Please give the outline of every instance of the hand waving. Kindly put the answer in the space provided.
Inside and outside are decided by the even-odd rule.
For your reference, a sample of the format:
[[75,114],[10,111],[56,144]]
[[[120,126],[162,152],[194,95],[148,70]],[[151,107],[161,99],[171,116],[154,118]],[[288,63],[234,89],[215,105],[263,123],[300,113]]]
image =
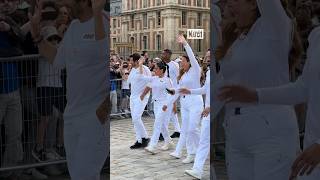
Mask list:
[[177,42],[184,45],[188,43],[187,42],[185,38],[181,33],[179,36],[178,34],[177,41]]

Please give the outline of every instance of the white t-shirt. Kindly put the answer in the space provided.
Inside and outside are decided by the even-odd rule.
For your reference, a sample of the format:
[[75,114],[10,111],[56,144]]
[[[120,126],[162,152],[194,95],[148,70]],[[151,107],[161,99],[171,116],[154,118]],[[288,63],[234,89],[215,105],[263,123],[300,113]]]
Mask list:
[[[130,73],[128,79],[128,81],[131,85],[131,94],[130,98],[136,98],[141,96],[139,95],[141,95],[148,84],[148,82],[146,81],[141,81],[140,79],[140,75],[139,68],[132,68],[132,69]],[[143,67],[144,71],[143,74],[147,76],[151,76],[151,73],[148,67],[144,66]]]
[[141,75],[140,78],[140,79],[149,83],[147,86],[151,88],[152,88],[152,98],[153,100],[162,101],[166,101],[170,95],[167,93],[166,88],[171,89],[173,86],[172,82],[169,78],[165,76],[161,78],[157,77],[159,76],[155,76],[149,77],[151,76],[145,76]]
[[[108,45],[107,38],[99,41],[95,40],[95,28],[94,17],[89,20],[82,23],[78,20],[74,20],[69,27],[59,47],[54,63],[55,66],[62,67],[66,66],[67,78],[67,104],[65,112],[65,117],[72,117],[81,115],[82,113],[95,112],[97,107],[99,106],[106,97],[107,91],[107,73],[106,69],[107,65],[107,55]],[[104,22],[106,32],[108,29],[108,23]]]
[[61,76],[61,69],[55,67],[51,64],[45,59],[44,58],[40,58],[38,62],[38,67],[39,73],[38,71],[37,87],[62,87]]

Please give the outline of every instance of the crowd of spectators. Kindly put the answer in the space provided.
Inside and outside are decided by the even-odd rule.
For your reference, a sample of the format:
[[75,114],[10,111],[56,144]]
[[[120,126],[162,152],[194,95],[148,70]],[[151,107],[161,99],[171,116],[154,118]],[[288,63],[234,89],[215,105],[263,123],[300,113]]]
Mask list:
[[[130,94],[130,85],[127,81],[131,68],[130,60],[131,56],[129,55],[125,57],[118,54],[111,54],[110,57],[110,82],[111,80],[110,89],[110,100],[112,108],[111,114],[116,118],[126,118],[130,116],[129,100]],[[146,59],[145,64],[150,70],[152,73],[154,67],[157,62],[161,61],[161,54],[155,55],[151,58],[147,51],[141,51],[140,54]],[[204,60],[205,54],[204,52],[201,56],[195,55],[200,64],[202,68],[202,73],[201,82],[203,86],[205,79],[205,75],[208,69],[208,63]],[[149,116],[154,117],[151,98],[152,100],[152,92],[146,109],[145,114]],[[175,61],[179,63],[181,61],[179,57],[180,56],[176,56]]]

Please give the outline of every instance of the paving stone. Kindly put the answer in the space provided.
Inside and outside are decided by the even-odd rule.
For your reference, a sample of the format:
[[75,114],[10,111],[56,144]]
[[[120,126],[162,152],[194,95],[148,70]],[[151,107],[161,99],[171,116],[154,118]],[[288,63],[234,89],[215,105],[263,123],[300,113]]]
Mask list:
[[[183,173],[187,169],[191,169],[193,164],[184,164],[180,161],[185,157],[185,152],[182,159],[173,159],[168,155],[174,150],[164,151],[159,150],[157,155],[153,155],[149,154],[142,149],[132,150],[129,148],[135,141],[135,136],[131,119],[120,119],[118,120],[112,120],[110,124],[111,129],[110,133],[111,139],[111,162],[110,167],[111,180],[120,180],[124,179],[141,180],[190,180],[194,179]],[[218,177],[218,180],[227,180],[226,176],[225,165],[221,162],[217,162],[216,173]],[[152,136],[153,119],[149,117],[142,117],[149,136]],[[209,157],[205,164],[203,178],[205,180],[210,180],[210,174]],[[170,124],[169,131],[173,133],[173,129]],[[162,146],[163,142],[159,142],[158,147]],[[173,139],[175,144],[177,143],[178,139]]]

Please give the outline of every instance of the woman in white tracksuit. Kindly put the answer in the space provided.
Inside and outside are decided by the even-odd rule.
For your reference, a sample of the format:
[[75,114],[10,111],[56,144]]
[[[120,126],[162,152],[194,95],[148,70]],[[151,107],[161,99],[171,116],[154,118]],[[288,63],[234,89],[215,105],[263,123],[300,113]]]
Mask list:
[[[293,26],[292,20],[288,17],[284,8],[283,8],[280,0],[239,0],[237,1],[229,1],[229,7],[235,18],[234,31],[227,31],[227,29],[223,29],[223,43],[216,49],[215,58],[220,61],[221,67],[219,74],[220,80],[213,88],[213,95],[211,116],[215,118],[221,105],[225,103],[216,99],[218,89],[221,84],[238,84],[256,88],[260,88],[274,86],[278,86],[289,82],[289,69],[288,56],[291,49]],[[283,180],[289,178],[290,168],[292,163],[296,157],[299,146],[299,136],[296,116],[292,106],[278,105],[263,105],[240,103],[227,103],[225,106],[226,113],[225,120],[226,144],[226,156],[228,176],[230,180]],[[226,38],[232,38],[228,43]]]
[[[320,113],[319,109],[320,103],[320,93],[319,95],[320,87],[320,57],[319,53],[320,45],[320,26],[312,31],[309,37],[309,47],[307,53],[307,58],[303,73],[296,82],[276,87],[262,88],[255,90],[250,89],[240,86],[236,86],[224,87],[224,91],[229,93],[222,94],[219,96],[226,98],[232,98],[232,101],[247,102],[257,102],[261,104],[284,104],[293,105],[307,102],[308,106],[306,122],[305,136],[304,141],[304,149],[312,148],[313,145],[320,144]],[[305,180],[316,180],[320,179],[320,169],[318,166],[310,175],[298,178]],[[295,162],[294,169],[298,170],[292,173],[292,177],[295,177],[303,168],[305,164],[301,162],[301,158],[300,157],[296,164]],[[309,171],[312,167],[316,166],[318,162],[314,162],[305,162],[312,164],[305,170]]]
[[172,83],[169,78],[165,76],[165,74],[167,67],[165,63],[161,61],[156,64],[154,68],[155,76],[151,76],[153,77],[143,75],[143,58],[139,62],[140,80],[148,82],[148,86],[151,87],[153,96],[152,97],[154,104],[155,121],[154,124],[153,133],[150,141],[148,147],[145,148],[145,150],[153,154],[156,154],[156,148],[159,138],[161,131],[164,138],[165,144],[160,148],[163,150],[168,150],[171,144],[172,144],[171,139],[169,135],[167,124],[170,116],[170,111],[163,111],[162,108],[166,103],[168,99],[169,94],[167,93],[166,89],[172,89]]
[[[184,88],[179,90],[180,93],[189,94],[201,94],[199,95],[205,94],[205,108],[202,114],[201,130],[199,146],[198,146],[194,163],[193,168],[190,170],[186,170],[185,172],[190,175],[198,179],[201,179],[204,164],[208,156],[210,148],[210,70],[208,70],[206,74],[206,81],[203,87],[198,89],[191,89],[189,90]],[[216,179],[215,173],[214,171],[209,175],[215,179]],[[213,168],[214,170],[214,167],[210,167]]]
[[[199,137],[200,135],[198,126],[199,126],[201,115],[203,108],[203,99],[201,95],[181,95],[180,99],[181,109],[181,117],[182,121],[181,126],[181,132],[180,137],[177,144],[174,152],[169,155],[179,159],[181,156],[182,149],[186,144],[187,152],[187,158],[183,160],[183,163],[192,163],[194,160],[194,158],[199,141]],[[183,44],[188,56],[183,56],[181,59],[181,66],[184,73],[179,75],[178,80],[178,86],[190,89],[195,89],[201,87],[200,83],[201,69],[193,53],[191,48],[185,39],[181,34],[178,38],[179,43]],[[179,96],[178,90],[176,88],[175,92],[175,96],[173,96],[168,104],[172,104]]]

